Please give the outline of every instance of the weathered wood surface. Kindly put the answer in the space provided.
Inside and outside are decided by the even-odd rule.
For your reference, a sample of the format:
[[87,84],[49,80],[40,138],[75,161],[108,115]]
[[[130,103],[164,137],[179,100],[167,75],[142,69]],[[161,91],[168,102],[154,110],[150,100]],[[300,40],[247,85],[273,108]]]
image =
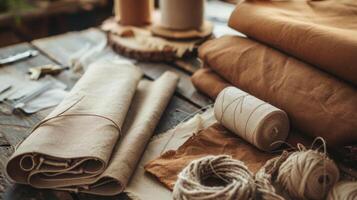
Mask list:
[[[30,128],[46,116],[52,109],[48,109],[31,115],[14,115],[9,112],[9,108],[5,104],[0,104],[0,152],[1,150],[0,164],[2,174],[0,176],[0,191],[4,199],[51,199],[55,200],[63,199],[74,200],[73,197],[76,199],[96,199],[100,198],[90,195],[79,195],[50,190],[40,190],[32,188],[28,186],[19,185],[10,183],[4,176],[4,167],[7,157],[11,154],[14,147],[20,142],[28,136]],[[197,110],[197,106],[187,101],[177,92],[172,98],[157,127],[154,133],[161,133],[173,127],[183,120],[189,114]],[[60,61],[49,58],[41,52],[40,55],[9,65],[0,67],[0,73],[9,75],[10,76],[21,76],[26,77],[28,68],[40,65],[49,64],[55,64]],[[17,52],[21,52],[35,47],[27,43],[20,44],[0,49],[0,55],[3,57],[11,55]],[[73,86],[77,80],[78,76],[73,75],[70,71],[66,71],[55,77],[58,79],[67,84],[69,89]],[[122,195],[114,197],[102,197],[99,199],[125,199],[126,197]],[[163,72],[159,71],[153,76],[148,77],[152,79],[158,78]],[[63,47],[61,41],[55,43]],[[183,72],[179,72],[184,74],[188,77],[189,76]],[[185,80],[190,81],[187,77]],[[69,54],[64,53],[64,56]]]
[[[34,189],[28,186],[24,186],[11,183],[4,177],[4,167],[7,159],[11,154],[15,146],[27,136],[31,127],[46,116],[50,110],[48,109],[32,115],[28,115],[22,114],[14,115],[10,113],[7,105],[0,104],[0,167],[1,171],[0,178],[0,191],[2,199],[15,200],[27,200],[34,199],[43,200],[48,199],[59,200],[63,199],[68,200],[73,200],[72,196],[67,192],[61,192],[50,190],[42,190]],[[0,73],[9,75],[10,76],[23,76],[25,80],[27,73],[27,69],[34,66],[54,63],[44,55],[40,54],[39,56],[9,65],[0,67]],[[11,55],[17,52],[21,52],[32,48],[29,44],[25,43],[0,49],[0,55],[3,57]],[[59,79],[66,81],[66,74],[59,75]]]
[[[95,28],[90,29],[78,32],[72,32],[57,36],[50,37],[33,41],[32,44],[38,48],[50,57],[63,65],[67,66],[71,63],[70,59],[72,55],[79,51],[86,45],[91,45],[95,46],[98,42],[102,41],[102,38],[105,37],[105,33]],[[154,63],[138,62],[137,64],[149,78],[154,79],[158,78],[162,74],[166,71],[172,71],[180,75],[180,79],[178,87],[177,92],[189,101],[200,107],[205,106],[211,103],[209,99],[197,92],[190,80],[190,75],[185,72],[185,71],[178,69],[173,65],[169,65],[164,63]]]
[[[0,116],[0,123],[1,131],[8,140],[10,144],[14,146],[26,136],[25,133],[27,129],[31,127],[40,120],[45,117],[48,112],[48,110],[36,113],[32,115],[27,115],[23,114],[13,115],[9,110],[7,106],[3,104],[0,104],[1,111]],[[40,53],[38,56],[22,61],[14,63],[10,65],[0,67],[0,73],[8,76],[12,76],[23,77],[24,79],[28,79],[27,71],[29,67],[48,64],[53,64],[53,62],[45,56]],[[22,43],[22,44],[11,46],[4,48],[0,49],[0,55],[3,57],[9,56],[14,54],[17,52],[22,52],[33,48],[28,43]],[[66,82],[71,82],[67,78],[65,72],[58,77],[61,81]],[[72,80],[72,85],[74,82]]]

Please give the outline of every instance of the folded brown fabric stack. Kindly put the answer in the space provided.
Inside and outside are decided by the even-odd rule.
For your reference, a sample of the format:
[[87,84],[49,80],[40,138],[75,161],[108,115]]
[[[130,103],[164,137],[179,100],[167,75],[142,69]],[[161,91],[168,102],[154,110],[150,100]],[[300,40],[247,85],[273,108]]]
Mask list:
[[121,192],[127,184],[160,118],[174,91],[179,77],[171,72],[166,73],[155,81],[140,80],[142,76],[142,72],[132,64],[109,61],[100,61],[91,65],[88,70],[78,82],[64,101],[45,119],[34,128],[31,135],[19,145],[7,164],[6,171],[9,177],[17,183],[28,184],[38,188],[51,188],[61,190],[90,193],[102,195],[113,195]]
[[357,2],[352,0],[335,1],[327,0],[325,1],[246,1],[238,4],[229,21],[230,26],[255,39],[262,41],[268,45],[249,39],[236,36],[227,36],[207,42],[199,48],[199,56],[203,61],[206,68],[198,70],[192,78],[193,83],[200,90],[214,99],[222,89],[231,84],[287,112],[293,127],[312,137],[322,136],[330,147],[357,143],[357,91],[354,85],[357,78],[357,33]]
[[252,38],[271,46],[300,59],[355,85],[357,85],[357,1],[353,0],[291,0],[287,1],[265,0],[247,0],[238,5],[232,14],[228,25]]

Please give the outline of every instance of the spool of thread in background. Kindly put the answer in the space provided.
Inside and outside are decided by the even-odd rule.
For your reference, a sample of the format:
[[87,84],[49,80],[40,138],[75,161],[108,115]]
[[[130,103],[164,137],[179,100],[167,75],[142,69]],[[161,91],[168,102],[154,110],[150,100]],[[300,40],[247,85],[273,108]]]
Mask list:
[[270,151],[277,148],[280,144],[275,141],[285,141],[288,135],[289,129],[289,121],[286,113],[283,111],[235,87],[227,87],[219,93],[214,105],[214,110],[215,118],[225,127],[245,140],[254,145],[258,148],[264,151]]
[[203,24],[204,14],[204,0],[160,0],[161,22],[160,26],[168,29],[177,30],[190,30],[192,29],[199,30]]
[[115,0],[114,6],[115,18],[121,25],[132,26],[142,26],[147,25],[151,23],[152,14],[154,9],[154,0]]

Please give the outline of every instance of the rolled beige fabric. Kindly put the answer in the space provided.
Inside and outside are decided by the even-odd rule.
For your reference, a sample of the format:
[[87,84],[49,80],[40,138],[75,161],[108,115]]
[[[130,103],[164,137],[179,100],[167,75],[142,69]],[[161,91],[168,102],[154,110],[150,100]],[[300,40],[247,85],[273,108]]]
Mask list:
[[168,29],[179,30],[185,30],[196,29],[196,30],[200,29],[203,23],[204,15],[204,0],[160,0],[161,20],[161,26]]
[[38,188],[46,188],[103,195],[113,195],[122,192],[141,157],[147,143],[151,136],[175,89],[178,79],[177,75],[167,72],[154,82],[143,80],[139,83],[142,73],[133,65],[106,61],[91,65],[86,73],[74,87],[69,95],[33,132],[18,148],[10,159],[6,168],[8,176],[16,182],[31,185]]
[[279,147],[281,143],[275,143],[278,141],[285,141],[288,135],[289,129],[289,121],[286,113],[283,111],[249,94],[235,87],[228,87],[221,91],[216,100],[214,106],[214,113],[216,118],[222,125],[253,145],[264,151],[270,151]]
[[152,19],[152,13],[154,9],[154,1],[152,0],[115,0],[114,5],[115,19],[122,25],[138,26],[142,26],[150,24]]
[[160,118],[171,98],[178,82],[178,76],[172,72],[166,72],[161,77],[154,81],[143,80],[139,83],[138,88],[125,121],[123,128],[123,138],[116,146],[113,152],[112,158],[106,170],[90,184],[84,185],[81,186],[79,191],[82,192],[101,195],[114,195],[123,191],[135,170],[137,165],[140,160],[142,155],[146,148],[146,146],[149,141]]
[[74,184],[74,181],[99,175],[103,172],[108,165],[111,153],[115,145],[116,141],[120,138],[121,128],[123,124],[132,99],[142,74],[138,68],[130,64],[124,63],[118,65],[107,61],[101,61],[91,65],[88,70],[73,88],[67,97],[54,109],[52,113],[35,127],[30,136],[23,141],[18,147],[7,163],[6,170],[9,177],[17,183],[30,184],[36,187],[50,188],[61,187]]

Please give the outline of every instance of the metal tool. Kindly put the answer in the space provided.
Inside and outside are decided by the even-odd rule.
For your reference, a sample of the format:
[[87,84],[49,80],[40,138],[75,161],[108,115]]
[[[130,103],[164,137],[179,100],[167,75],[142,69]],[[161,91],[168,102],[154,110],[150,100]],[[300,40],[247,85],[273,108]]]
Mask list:
[[29,50],[13,55],[12,55],[8,57],[0,59],[0,65],[10,64],[11,63],[28,58],[33,57],[38,55],[40,53],[36,50]]

